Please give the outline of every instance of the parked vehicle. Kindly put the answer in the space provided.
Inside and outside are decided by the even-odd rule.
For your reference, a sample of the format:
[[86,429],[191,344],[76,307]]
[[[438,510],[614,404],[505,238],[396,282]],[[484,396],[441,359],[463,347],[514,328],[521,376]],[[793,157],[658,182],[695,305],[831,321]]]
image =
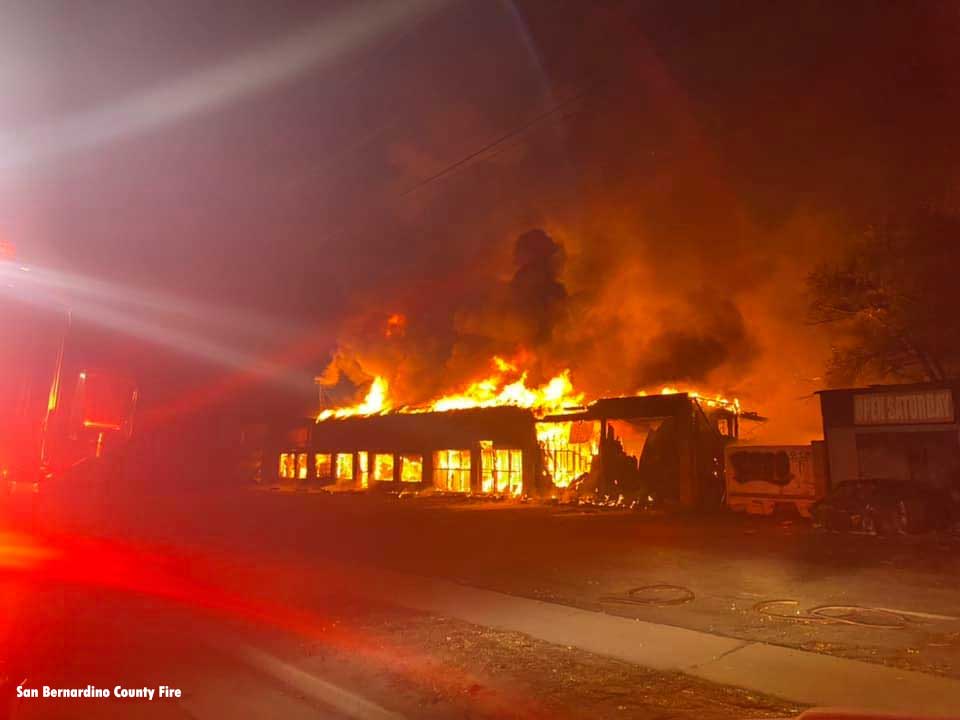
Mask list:
[[841,482],[825,499],[813,505],[812,511],[815,522],[829,530],[884,534],[905,533],[917,533],[948,528],[957,514],[951,496],[947,491],[919,483],[895,480],[870,479]]
[[[66,302],[30,302],[34,292],[25,280],[4,286],[4,293],[0,294],[0,481],[0,505],[10,506],[20,499],[32,500],[51,480],[63,477],[88,460],[98,460],[109,450],[126,442],[131,436],[137,399],[137,385],[132,379],[110,368],[89,369],[89,355],[76,340],[81,339],[82,331],[71,328],[71,315]],[[18,266],[25,279],[31,278],[29,267]],[[0,269],[9,263],[0,259]]]
[[734,443],[726,447],[724,468],[727,506],[734,511],[758,515],[769,515],[779,510],[793,508],[803,517],[810,517],[810,507],[824,495],[826,487],[817,445],[752,445],[745,443]]

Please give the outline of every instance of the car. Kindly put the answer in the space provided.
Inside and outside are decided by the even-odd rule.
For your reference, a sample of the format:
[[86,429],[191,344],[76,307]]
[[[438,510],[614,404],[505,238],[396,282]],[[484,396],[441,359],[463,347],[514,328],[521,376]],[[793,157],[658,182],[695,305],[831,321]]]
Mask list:
[[889,479],[859,479],[841,482],[823,499],[813,506],[812,513],[817,524],[830,530],[888,535],[898,533],[918,533],[947,528],[954,519],[956,512],[949,492],[921,483]]

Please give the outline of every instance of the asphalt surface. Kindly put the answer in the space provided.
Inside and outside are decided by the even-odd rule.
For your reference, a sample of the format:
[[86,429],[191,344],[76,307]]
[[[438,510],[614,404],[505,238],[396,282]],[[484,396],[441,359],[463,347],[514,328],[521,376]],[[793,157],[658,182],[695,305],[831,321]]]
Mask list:
[[[350,495],[291,495],[246,491],[164,493],[141,488],[136,492],[97,492],[42,500],[32,526],[41,538],[103,538],[122,541],[126,561],[110,555],[102,564],[104,576],[130,575],[127,586],[105,588],[83,572],[46,578],[25,588],[7,574],[3,587],[8,636],[27,640],[30,673],[48,684],[85,685],[92,682],[183,686],[190,697],[165,704],[157,700],[136,706],[137,717],[214,717],[222,710],[234,717],[299,717],[369,717],[372,707],[410,717],[454,717],[477,704],[469,687],[492,687],[488,709],[512,705],[511,693],[527,697],[540,691],[532,679],[517,686],[463,680],[437,692],[438,671],[392,678],[389,657],[359,653],[363,660],[348,677],[331,672],[329,666],[304,670],[303,635],[315,632],[317,618],[343,612],[342,596],[316,597],[316,582],[299,586],[297,576],[314,578],[326,561],[357,563],[445,578],[514,594],[672,625],[953,676],[960,663],[960,590],[956,585],[958,554],[953,540],[934,538],[884,540],[872,537],[824,535],[798,522],[787,524],[723,517],[668,517],[550,507]],[[122,565],[148,548],[177,557],[177,579],[159,587]],[[860,624],[812,623],[795,619],[796,611],[829,604],[885,607],[899,613],[849,616]],[[59,705],[20,702],[16,717],[87,717],[84,703],[58,701]],[[128,717],[132,701],[98,702],[97,716]],[[769,617],[753,609],[759,601],[796,600],[797,606],[775,606],[776,613],[795,618]],[[436,659],[435,639],[420,639],[421,669]],[[656,693],[649,694],[654,705],[637,706],[625,716],[655,716]],[[702,685],[691,692],[712,701],[725,690]],[[629,603],[631,589],[666,584],[677,588],[642,592]],[[512,655],[500,647],[501,661],[507,678]],[[359,657],[354,645],[337,648],[348,659]],[[610,669],[594,664],[598,685]],[[205,595],[214,575],[219,595]],[[6,643],[9,668],[16,644]],[[685,710],[673,708],[666,716],[684,716]],[[702,706],[686,714],[707,717]],[[767,704],[783,715],[788,705]],[[356,703],[372,703],[357,716]],[[383,601],[389,603],[390,587],[382,588]],[[368,619],[353,613],[353,624]]]
[[[881,537],[824,533],[799,520],[783,522],[734,516],[669,516],[562,507],[357,495],[290,495],[262,492],[232,492],[205,496],[158,497],[132,505],[117,498],[104,499],[98,511],[119,536],[169,538],[270,561],[283,557],[302,563],[331,558],[443,578],[518,595],[744,639],[766,642],[960,678],[960,541],[950,537]],[[808,617],[808,610],[825,606],[844,623]],[[887,609],[894,612],[850,612],[846,606]],[[676,586],[670,591],[631,591],[658,585]]]

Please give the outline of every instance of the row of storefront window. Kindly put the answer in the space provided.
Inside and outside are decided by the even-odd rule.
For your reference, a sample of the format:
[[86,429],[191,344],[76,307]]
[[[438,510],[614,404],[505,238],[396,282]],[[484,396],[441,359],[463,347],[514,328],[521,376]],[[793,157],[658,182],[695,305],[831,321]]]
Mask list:
[[[370,453],[365,450],[354,453],[313,453],[313,468],[310,467],[310,454],[305,452],[284,452],[279,455],[279,476],[283,479],[306,481],[312,479],[340,484],[351,484],[361,488],[368,488],[371,481],[392,482],[396,477],[401,483],[423,483],[423,456],[419,454]],[[481,446],[481,489],[483,493],[521,495],[523,487],[522,450],[496,449],[484,442]],[[439,489],[455,492],[471,492],[472,455],[470,449],[452,449],[433,452],[433,485]],[[395,468],[395,457],[400,466]]]

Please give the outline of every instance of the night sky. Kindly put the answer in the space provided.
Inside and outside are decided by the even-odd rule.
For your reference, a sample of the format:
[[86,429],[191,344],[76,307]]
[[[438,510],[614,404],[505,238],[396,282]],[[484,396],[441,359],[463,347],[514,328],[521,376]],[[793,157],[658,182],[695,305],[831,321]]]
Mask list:
[[[468,379],[496,352],[531,350],[543,375],[570,366],[576,384],[594,395],[679,383],[731,393],[774,419],[764,431],[786,441],[816,434],[819,423],[810,393],[820,387],[827,339],[805,323],[804,276],[868,225],[903,207],[926,203],[960,207],[960,4],[929,2],[495,2],[491,1],[317,2],[39,0],[2,3],[0,29],[0,236],[15,244],[22,262],[111,284],[111,302],[137,332],[88,327],[97,313],[78,318],[91,352],[135,368],[147,402],[160,403],[243,369],[246,359],[284,352],[265,397],[299,397],[336,348],[370,372],[390,372],[405,399],[415,400]],[[516,237],[536,228],[553,240],[522,254]],[[409,318],[404,337],[383,337],[383,324],[392,312]]]

